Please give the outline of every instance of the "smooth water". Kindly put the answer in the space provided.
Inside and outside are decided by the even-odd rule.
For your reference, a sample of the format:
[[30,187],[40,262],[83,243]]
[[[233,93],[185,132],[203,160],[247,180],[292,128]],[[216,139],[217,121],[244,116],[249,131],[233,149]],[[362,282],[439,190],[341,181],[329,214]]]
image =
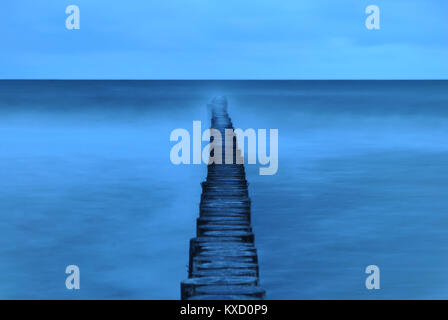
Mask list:
[[[260,262],[261,283],[270,299],[367,299],[448,298],[448,190],[448,82],[414,81],[44,81],[0,81],[0,298],[21,299],[179,299],[181,281],[187,277],[189,239],[195,235],[195,220],[199,213],[200,185],[206,174],[206,165],[173,166],[169,159],[171,131],[177,127],[191,130],[192,120],[203,120],[203,130],[210,123],[205,104],[214,96],[223,93],[229,100],[229,112],[236,128],[279,128],[279,170],[275,176],[258,176],[258,165],[247,166],[247,178],[250,183],[253,223]],[[65,288],[65,267],[72,263],[81,268],[81,290],[71,292]],[[365,266],[377,264],[381,271],[381,290],[365,289]]]

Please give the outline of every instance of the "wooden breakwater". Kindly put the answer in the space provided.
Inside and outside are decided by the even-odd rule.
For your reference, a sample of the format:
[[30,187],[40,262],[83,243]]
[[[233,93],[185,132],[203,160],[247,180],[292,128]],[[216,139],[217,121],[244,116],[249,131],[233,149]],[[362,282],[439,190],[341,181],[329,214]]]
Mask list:
[[[259,287],[259,270],[257,253],[254,243],[254,236],[251,226],[251,204],[248,192],[248,184],[245,177],[244,164],[236,164],[235,159],[240,156],[235,137],[233,137],[233,164],[224,164],[225,147],[223,140],[222,164],[209,164],[206,181],[202,182],[202,192],[200,206],[200,215],[197,221],[197,236],[190,240],[189,264],[188,279],[181,282],[181,300],[240,300],[261,299],[265,298],[265,290]],[[231,120],[227,112],[227,99],[219,97],[212,100],[210,105],[212,113],[211,127],[220,131],[224,141],[225,129],[234,129]]]

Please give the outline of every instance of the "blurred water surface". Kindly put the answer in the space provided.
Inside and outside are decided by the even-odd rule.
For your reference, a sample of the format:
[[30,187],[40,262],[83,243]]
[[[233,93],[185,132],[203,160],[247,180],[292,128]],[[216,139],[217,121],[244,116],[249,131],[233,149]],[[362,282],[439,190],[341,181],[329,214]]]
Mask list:
[[[422,81],[34,81],[0,81],[0,298],[27,299],[179,299],[179,281],[187,277],[189,238],[194,236],[201,190],[199,184],[207,174],[205,165],[175,166],[169,162],[170,132],[177,127],[191,130],[192,120],[203,120],[203,129],[210,124],[205,105],[213,95],[224,94],[229,98],[229,112],[236,128],[279,128],[279,170],[275,176],[259,176],[257,165],[246,166],[252,201],[253,224],[260,261],[261,281],[270,299],[365,299],[448,298],[448,196],[447,192],[448,170],[448,82]],[[366,291],[364,269],[371,263],[381,268],[381,290]],[[81,270],[81,289],[75,292],[65,289],[65,266],[77,264]]]

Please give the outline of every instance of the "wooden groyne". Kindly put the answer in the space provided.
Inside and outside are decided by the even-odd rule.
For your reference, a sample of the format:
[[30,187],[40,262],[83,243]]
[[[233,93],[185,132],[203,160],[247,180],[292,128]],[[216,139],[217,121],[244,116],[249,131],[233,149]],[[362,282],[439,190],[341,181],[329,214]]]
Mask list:
[[[257,253],[254,243],[254,235],[251,227],[250,212],[251,204],[248,192],[248,184],[245,177],[244,165],[235,163],[239,151],[234,136],[233,141],[233,164],[224,164],[224,141],[222,150],[223,164],[209,164],[206,181],[202,182],[202,192],[200,206],[200,215],[197,221],[197,236],[190,240],[189,266],[188,279],[181,282],[181,300],[240,300],[263,299],[266,291],[259,286],[259,270]],[[212,100],[210,105],[212,113],[211,127],[220,131],[224,140],[225,134],[225,129],[233,129],[232,123],[227,111],[227,102],[225,98],[218,97]]]

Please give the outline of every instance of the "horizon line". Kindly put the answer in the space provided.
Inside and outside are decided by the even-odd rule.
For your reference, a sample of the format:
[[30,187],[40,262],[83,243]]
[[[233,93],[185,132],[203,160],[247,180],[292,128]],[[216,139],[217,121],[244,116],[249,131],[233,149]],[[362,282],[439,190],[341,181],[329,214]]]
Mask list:
[[231,79],[233,78],[217,79],[193,78],[189,79],[188,78],[182,79],[161,78],[159,79],[150,78],[146,79],[142,78],[132,78],[128,79],[122,78],[111,79],[105,78],[0,78],[0,81],[448,81],[448,78],[407,79],[365,79],[361,78],[357,79],[291,79],[287,78],[259,79],[245,78],[237,79],[239,78]]

